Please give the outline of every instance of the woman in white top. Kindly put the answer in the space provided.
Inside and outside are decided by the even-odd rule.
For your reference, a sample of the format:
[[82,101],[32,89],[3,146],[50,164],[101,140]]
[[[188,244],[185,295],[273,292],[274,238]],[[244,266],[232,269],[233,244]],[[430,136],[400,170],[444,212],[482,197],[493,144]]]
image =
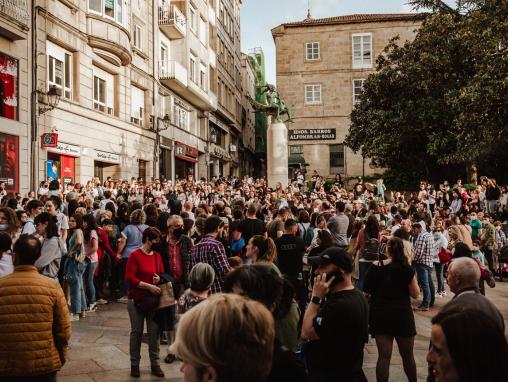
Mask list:
[[437,284],[438,282],[437,295],[443,298],[446,294],[445,290],[444,275],[443,273],[444,269],[444,264],[440,263],[439,254],[442,249],[447,251],[448,244],[448,240],[443,233],[444,229],[444,225],[442,219],[436,219],[434,223],[434,229],[433,233],[435,254],[434,252],[434,266],[436,274]]
[[43,212],[34,219],[34,223],[36,227],[37,234],[43,238],[42,242],[41,255],[34,264],[35,266],[41,274],[51,278],[58,282],[58,273],[63,252],[63,247],[59,237],[56,217],[47,212]]
[[10,252],[12,244],[12,240],[9,234],[5,232],[0,232],[0,277],[8,275],[12,273],[14,269],[12,257]]

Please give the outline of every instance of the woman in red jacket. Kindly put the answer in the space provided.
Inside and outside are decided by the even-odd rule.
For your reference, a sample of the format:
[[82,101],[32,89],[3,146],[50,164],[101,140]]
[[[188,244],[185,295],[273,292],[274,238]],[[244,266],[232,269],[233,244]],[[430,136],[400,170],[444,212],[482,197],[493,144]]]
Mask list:
[[160,241],[160,231],[156,228],[150,227],[144,230],[142,237],[142,246],[130,254],[126,266],[126,281],[129,286],[127,307],[131,324],[130,343],[131,373],[131,377],[140,377],[139,365],[141,357],[140,353],[144,324],[146,319],[149,342],[149,352],[152,374],[158,377],[164,377],[164,374],[160,367],[159,348],[159,330],[158,326],[154,320],[154,311],[144,312],[141,308],[140,304],[144,299],[148,300],[151,294],[156,295],[160,295],[161,291],[158,286],[161,280],[159,274],[163,272],[163,266],[160,255],[156,252],[152,250],[152,245]]

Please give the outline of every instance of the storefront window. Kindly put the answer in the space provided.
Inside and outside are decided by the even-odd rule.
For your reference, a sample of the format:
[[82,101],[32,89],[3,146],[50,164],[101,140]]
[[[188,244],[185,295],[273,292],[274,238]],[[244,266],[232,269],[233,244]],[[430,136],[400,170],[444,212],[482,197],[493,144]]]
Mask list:
[[0,52],[0,117],[4,117],[10,119],[17,120],[18,115],[18,60],[17,60]]
[[0,133],[0,182],[4,183],[5,190],[9,192],[15,192],[19,191],[18,186],[19,160],[19,140],[18,136]]

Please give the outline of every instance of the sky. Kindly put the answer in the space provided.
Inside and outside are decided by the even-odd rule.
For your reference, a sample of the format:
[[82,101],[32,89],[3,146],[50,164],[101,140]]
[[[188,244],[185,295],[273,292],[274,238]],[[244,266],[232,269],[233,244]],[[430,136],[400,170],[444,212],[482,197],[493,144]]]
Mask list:
[[[241,11],[241,39],[242,51],[248,53],[251,48],[261,47],[265,53],[267,82],[275,85],[275,45],[271,33],[271,29],[285,22],[303,20],[307,17],[308,0],[243,0]],[[311,0],[311,6],[312,18],[321,18],[360,13],[406,13],[412,11],[406,0]],[[454,2],[446,0],[447,4]]]

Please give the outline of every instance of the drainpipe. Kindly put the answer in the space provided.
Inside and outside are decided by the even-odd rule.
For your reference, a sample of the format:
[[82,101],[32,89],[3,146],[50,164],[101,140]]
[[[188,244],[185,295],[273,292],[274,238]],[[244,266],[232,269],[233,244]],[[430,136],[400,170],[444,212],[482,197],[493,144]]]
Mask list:
[[31,58],[32,62],[31,95],[31,106],[30,110],[31,114],[30,147],[30,156],[31,160],[30,167],[30,178],[31,190],[37,192],[38,180],[38,158],[37,147],[38,135],[37,116],[38,118],[37,109],[37,31],[37,27],[36,23],[37,19],[37,8],[35,4],[36,0],[31,0],[31,9],[32,13],[31,26]]

